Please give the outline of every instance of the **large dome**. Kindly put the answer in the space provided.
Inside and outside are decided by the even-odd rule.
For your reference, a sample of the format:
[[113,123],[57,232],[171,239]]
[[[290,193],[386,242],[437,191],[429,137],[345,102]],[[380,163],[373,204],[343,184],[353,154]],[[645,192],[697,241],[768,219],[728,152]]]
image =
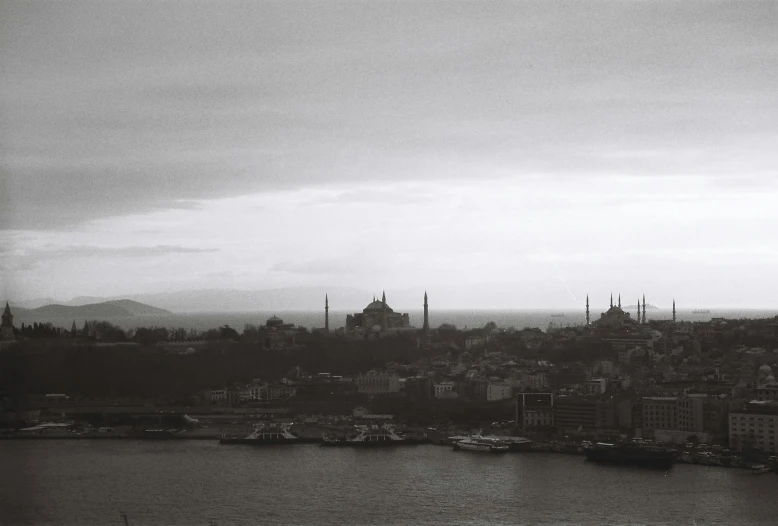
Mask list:
[[[376,300],[372,302],[366,307],[365,307],[364,311],[383,311],[384,307],[384,303],[380,300]],[[394,311],[386,304],[386,310],[389,314]]]

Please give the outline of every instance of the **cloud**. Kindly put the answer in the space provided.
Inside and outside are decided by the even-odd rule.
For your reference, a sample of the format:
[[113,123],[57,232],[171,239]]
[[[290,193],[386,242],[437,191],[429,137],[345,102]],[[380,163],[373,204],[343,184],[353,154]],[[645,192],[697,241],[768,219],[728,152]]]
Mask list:
[[169,245],[159,245],[147,247],[102,247],[76,246],[66,247],[47,253],[56,257],[89,257],[94,256],[139,257],[145,257],[160,256],[172,254],[184,254],[216,252],[216,249],[208,248],[198,248]]
[[20,271],[28,271],[36,269],[40,263],[44,262],[74,259],[97,260],[108,258],[149,258],[180,254],[195,254],[217,252],[217,249],[209,248],[197,248],[168,245],[148,246],[111,247],[89,246],[63,246],[59,247],[49,246],[30,248],[20,248],[13,252],[0,253],[3,257],[5,270]]
[[537,2],[474,4],[246,3],[194,4],[182,8],[171,4],[11,3],[4,10],[0,88],[0,170],[3,228],[63,230],[96,219],[197,205],[200,200],[358,182],[436,181],[541,174],[551,177],[625,173],[637,177],[667,174],[767,173],[775,164],[774,140],[778,118],[772,74],[778,66],[778,38],[772,26],[770,2],[727,3],[612,2],[590,4]]

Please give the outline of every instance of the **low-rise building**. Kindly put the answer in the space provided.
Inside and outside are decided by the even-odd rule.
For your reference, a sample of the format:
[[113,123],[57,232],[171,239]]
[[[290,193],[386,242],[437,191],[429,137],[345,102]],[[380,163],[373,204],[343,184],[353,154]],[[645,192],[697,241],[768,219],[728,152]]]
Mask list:
[[706,396],[689,396],[677,397],[673,396],[659,397],[643,397],[642,402],[642,421],[644,436],[651,437],[656,430],[671,431],[678,431],[690,433],[700,433],[704,431],[704,403]]
[[602,429],[615,429],[615,405],[613,399],[601,399],[594,397],[560,396],[554,398],[554,424],[557,429],[564,430],[581,430],[579,431]]
[[382,394],[397,393],[400,389],[400,380],[398,375],[394,373],[382,372],[371,370],[365,374],[361,374],[356,378],[356,382],[359,392],[370,394]]
[[227,389],[215,389],[210,391],[210,399],[212,403],[218,403],[222,401],[227,401]]
[[451,381],[445,381],[438,383],[434,384],[434,392],[436,398],[443,398],[447,397],[446,393],[453,392],[456,384]]
[[607,380],[603,378],[594,378],[587,381],[584,387],[585,387],[588,395],[599,395],[604,394],[607,389]]
[[761,401],[778,401],[778,385],[764,385],[756,387],[756,400]]
[[267,386],[268,398],[272,400],[284,399],[288,399],[295,395],[297,391],[297,387],[290,384],[282,383],[271,385]]
[[537,406],[533,407],[526,407],[523,412],[523,429],[528,432],[541,432],[554,426],[554,411],[552,407],[546,407]]
[[487,390],[487,401],[495,401],[512,398],[513,392],[512,386],[506,383],[489,383]]
[[755,401],[747,404],[744,410],[729,413],[729,441],[730,447],[738,451],[749,450],[755,450],[774,453],[778,451],[776,441],[778,434],[778,403],[767,401]]

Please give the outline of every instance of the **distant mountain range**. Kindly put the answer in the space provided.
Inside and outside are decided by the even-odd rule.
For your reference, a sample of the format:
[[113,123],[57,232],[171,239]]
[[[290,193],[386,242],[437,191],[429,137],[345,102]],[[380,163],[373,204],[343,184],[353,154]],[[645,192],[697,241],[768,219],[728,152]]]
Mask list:
[[[29,313],[53,316],[66,313],[73,308],[91,308],[100,304],[102,316],[119,316],[128,314],[109,314],[106,312],[122,312],[114,308],[126,308],[134,315],[151,315],[163,313],[225,312],[306,311],[323,310],[325,294],[329,295],[330,307],[334,310],[356,309],[360,310],[371,301],[373,293],[358,289],[336,288],[300,287],[264,290],[247,290],[207,289],[110,297],[80,296],[64,302],[48,298],[41,298],[11,303],[12,309],[28,309]],[[161,309],[156,312],[140,312],[138,308],[128,308],[128,304],[141,305],[149,309]],[[393,297],[388,295],[387,302],[394,307],[401,298],[398,294]],[[422,302],[420,297],[415,299],[420,308]]]
[[171,313],[170,311],[127,299],[121,299],[74,306],[70,305],[50,304],[31,309],[27,309],[12,305],[12,311],[15,316],[40,319],[49,318],[93,319],[100,318],[113,318],[162,315]]

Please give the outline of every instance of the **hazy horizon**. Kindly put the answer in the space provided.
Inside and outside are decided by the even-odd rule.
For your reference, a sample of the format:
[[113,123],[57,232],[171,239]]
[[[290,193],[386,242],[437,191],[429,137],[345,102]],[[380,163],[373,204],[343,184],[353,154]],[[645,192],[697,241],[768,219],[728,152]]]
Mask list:
[[312,2],[8,2],[0,9],[0,298],[17,301],[37,298],[110,297],[205,289],[351,288],[369,294],[354,309],[385,289],[391,306],[418,305],[425,289],[436,309],[582,308],[587,294],[601,310],[611,292],[630,305],[645,293],[648,302],[666,308],[675,299],[682,308],[772,308],[778,303],[778,246],[774,234],[778,212],[778,4],[770,1],[720,1]]
[[[11,306],[28,310],[48,305],[81,306],[124,299],[128,299],[166,310],[176,314],[200,314],[273,312],[316,312],[324,310],[323,294],[328,294],[330,313],[343,313],[360,312],[374,297],[364,291],[350,290],[343,296],[339,296],[337,289],[329,292],[318,289],[279,289],[263,291],[242,291],[213,289],[197,291],[182,291],[171,293],[155,293],[144,295],[123,295],[107,297],[82,296],[66,299],[47,298],[9,299]],[[469,304],[450,306],[441,305],[432,294],[429,301],[430,309],[440,312],[494,311],[505,312],[585,312],[585,301],[579,305],[542,307],[529,305],[482,306]],[[387,294],[387,305],[396,311],[422,312],[423,299],[415,297],[406,290],[398,294]],[[736,312],[778,312],[778,307],[764,306],[749,307],[720,305],[684,305],[676,302],[677,312],[689,312],[703,309]],[[590,298],[590,313],[594,317],[610,308],[609,297]],[[672,311],[672,304],[657,304],[646,299],[647,310],[657,313],[668,313]],[[636,309],[636,299],[629,303],[622,298],[622,308],[629,313]],[[618,293],[613,296],[614,305],[618,304]],[[380,293],[373,296],[380,299]],[[7,300],[0,297],[0,303]]]
[[[126,330],[134,328],[151,326],[205,330],[227,325],[240,330],[248,324],[256,326],[264,325],[270,316],[278,316],[285,322],[308,328],[324,328],[324,310],[266,310],[261,311],[209,312],[194,312],[118,317],[96,317],[92,316],[68,317],[33,316],[23,313],[15,317],[15,322],[31,324],[35,322],[44,323],[48,322],[68,330],[75,321],[78,328],[85,320],[99,319],[119,326]],[[429,314],[430,326],[436,328],[443,324],[453,324],[459,329],[483,327],[487,322],[494,322],[500,328],[539,328],[545,330],[551,322],[558,327],[585,325],[585,311],[578,310],[547,309],[543,310],[523,309],[506,310],[500,309],[447,309],[443,310],[431,310]],[[689,309],[677,311],[677,322],[705,322],[714,317],[724,316],[729,319],[771,319],[777,312],[773,310],[739,310],[713,309],[710,313],[695,314]],[[330,309],[330,329],[345,327],[346,317],[352,310],[334,310]],[[423,324],[423,309],[396,309],[409,315],[410,329],[420,329]],[[672,320],[672,309],[666,310],[648,310],[647,320]],[[591,322],[600,319],[600,310],[591,311]]]

